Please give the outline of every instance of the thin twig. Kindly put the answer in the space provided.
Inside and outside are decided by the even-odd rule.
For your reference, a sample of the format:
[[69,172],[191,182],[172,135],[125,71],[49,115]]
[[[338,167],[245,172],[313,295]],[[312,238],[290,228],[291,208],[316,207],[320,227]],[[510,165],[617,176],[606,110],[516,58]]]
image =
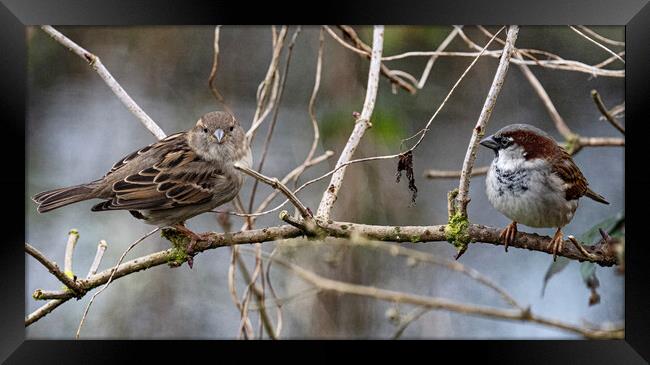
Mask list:
[[[558,132],[567,140],[571,140],[575,135],[568,126],[555,107],[547,92],[540,82],[527,65],[523,64],[519,64],[518,66],[537,94],[542,101],[549,115],[553,121]],[[521,55],[516,54],[515,57],[522,59]]]
[[584,247],[579,243],[573,235],[569,235],[567,238],[585,257],[589,259],[593,259],[594,257],[594,255],[586,251]]
[[[372,48],[362,41],[352,27],[344,25],[337,26],[342,30],[343,34],[354,42],[355,46],[350,45],[339,37],[334,31],[327,26],[323,26],[327,31],[338,43],[360,55],[369,59],[372,59]],[[393,85],[397,85],[411,94],[416,94],[416,87],[406,82],[402,79],[395,75],[393,71],[382,63],[380,67],[381,74],[390,80]]]
[[132,249],[139,243],[156,232],[160,230],[160,227],[157,227],[137,240],[126,249],[119,259],[117,265],[113,269],[107,281],[101,289],[99,290],[92,296],[85,309],[79,324],[76,334],[76,339],[78,339],[80,335],[80,332],[87,316],[89,310],[96,296],[105,290],[111,282],[116,272],[124,258],[128,253]]
[[[594,76],[621,77],[625,77],[625,70],[611,70],[603,69],[594,65],[589,65],[579,61],[571,60],[566,60],[556,55],[549,54],[546,52],[535,50],[525,49],[518,50],[523,53],[524,51],[528,53],[535,52],[539,52],[548,55],[556,59],[544,60],[522,60],[515,58],[511,58],[509,62],[516,64],[534,65],[546,68],[587,73]],[[480,47],[469,39],[462,29],[459,28],[459,35],[467,44],[471,48],[478,50]],[[497,58],[501,57],[502,51],[500,50],[499,50],[485,52],[485,55]]]
[[[426,170],[423,175],[425,177],[430,179],[447,178],[458,178],[462,175],[460,170]],[[485,175],[489,169],[489,166],[483,166],[478,168],[473,168],[471,173],[471,177]]]
[[[282,49],[287,32],[287,27],[283,26],[280,31],[278,37],[275,41],[271,60],[265,76],[258,89],[258,97],[257,106],[252,125],[246,133],[247,141],[252,141],[257,130],[273,107],[277,91],[279,80],[277,77],[277,70]],[[271,96],[267,103],[267,97],[269,94],[269,88],[271,88]]]
[[[312,144],[303,164],[305,164],[313,158],[317,147],[320,135],[317,118],[316,119],[315,106],[316,98],[319,90],[322,71],[322,64],[324,40],[323,28],[321,27],[319,35],[319,45],[317,57],[316,69],[314,83],[308,106],[308,111],[312,125],[313,133],[314,134]],[[297,181],[297,179],[293,181]]]
[[580,25],[578,27],[591,36],[605,43],[616,46],[625,46],[625,42],[613,40],[609,38],[603,36],[597,33],[591,29],[585,26]]
[[275,189],[280,190],[292,203],[300,212],[303,218],[312,217],[308,210],[298,198],[283,184],[276,178],[270,178],[254,170],[248,168],[238,163],[234,164],[235,169],[239,170],[251,176],[256,179],[261,181],[269,185]]
[[[457,80],[439,106],[429,120],[423,129],[415,134],[420,136],[416,143],[404,153],[414,151],[421,143],[424,139],[431,125],[437,116],[456,89],[461,82],[476,63],[481,56],[494,39],[505,27],[502,27],[478,54]],[[304,188],[325,178],[335,173],[346,166],[351,164],[377,160],[381,160],[398,158],[402,153],[397,154],[362,158],[346,162],[337,166],[332,170],[318,177],[304,183],[293,192],[296,194]],[[290,200],[285,200],[283,203],[269,210],[257,213],[259,215],[265,215],[280,209]]]
[[208,80],[208,85],[212,93],[215,98],[225,110],[231,114],[233,114],[232,109],[228,105],[214,83],[215,83],[218,67],[219,48],[220,32],[221,25],[216,25],[214,32],[214,38],[213,47],[214,51],[213,56],[213,62]]
[[604,104],[600,95],[596,90],[592,90],[591,95],[597,107],[601,113],[611,125],[624,135],[625,135],[625,129],[620,123],[607,109]]
[[[428,61],[422,74],[420,79],[417,83],[418,89],[422,89],[428,78],[430,72],[434,64],[438,57],[438,55],[432,55]],[[451,32],[447,36],[440,44],[436,50],[436,52],[441,52],[445,50],[458,34],[458,28],[453,28]]]
[[572,26],[569,26],[572,30],[583,37],[607,52],[618,59],[625,64],[625,60],[616,53],[600,43],[586,35],[576,28]]
[[337,293],[367,297],[394,303],[412,304],[430,309],[445,310],[468,315],[516,321],[537,323],[579,335],[588,338],[612,338],[623,339],[622,330],[595,330],[540,316],[533,313],[530,309],[518,310],[507,310],[484,306],[466,304],[442,298],[417,295],[374,287],[343,282],[325,278],[301,267],[278,258],[272,258],[278,264],[289,269],[304,281],[313,285],[321,290],[337,292]]
[[[373,37],[372,54],[371,58],[367,84],[366,94],[362,111],[359,117],[356,119],[354,128],[337,162],[336,167],[340,166],[349,161],[350,161],[359,143],[365,132],[371,125],[371,118],[374,108],[377,95],[383,47],[384,26],[374,26],[373,31]],[[317,216],[327,219],[329,218],[331,210],[336,199],[345,175],[345,168],[342,168],[334,173],[327,188],[324,193],[318,208]]]
[[73,258],[74,250],[76,246],[79,236],[78,230],[74,229],[71,229],[68,234],[68,239],[66,244],[64,260],[64,272],[66,275],[74,280],[75,275],[73,269]]
[[45,25],[40,28],[49,35],[56,41],[86,61],[99,75],[105,82],[122,103],[126,106],[129,111],[138,118],[143,125],[155,136],[159,139],[165,138],[165,134],[161,128],[141,109],[114,78],[102,63],[100,58],[86,50],[49,25]]
[[459,191],[456,199],[458,212],[467,218],[467,205],[469,201],[468,196],[471,173],[476,156],[478,144],[485,131],[490,116],[495,106],[498,95],[503,85],[509,66],[511,56],[518,33],[519,29],[517,25],[511,25],[508,30],[505,44],[499,64],[496,73],[475,127],[472,134],[464,161],[459,184]]
[[[268,129],[259,163],[256,170],[261,173],[266,159],[270,144],[277,120],[287,78],[293,50],[297,37],[301,30],[299,25],[294,32],[288,47],[284,70],[281,75],[277,99],[274,105],[274,107],[272,119]],[[252,211],[258,184],[258,180],[255,180],[251,191],[249,200],[248,211]]]
[[392,337],[393,341],[399,339],[403,333],[407,328],[410,324],[416,321],[431,310],[430,308],[426,307],[417,307],[402,320],[394,335]]
[[86,278],[90,278],[93,275],[95,275],[98,269],[104,254],[107,247],[107,242],[104,240],[100,240],[99,244],[98,245],[95,257],[90,267],[87,275]]

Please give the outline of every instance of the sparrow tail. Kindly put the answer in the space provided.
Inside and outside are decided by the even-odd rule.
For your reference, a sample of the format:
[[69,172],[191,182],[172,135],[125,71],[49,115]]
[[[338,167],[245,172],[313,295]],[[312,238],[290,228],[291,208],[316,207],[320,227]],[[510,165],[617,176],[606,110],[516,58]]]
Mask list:
[[73,186],[42,192],[34,196],[32,200],[39,205],[37,209],[39,213],[44,213],[70,204],[89,199],[94,197],[92,193],[94,189],[87,184],[80,184],[82,185]]
[[605,200],[605,198],[597,193],[588,188],[586,192],[585,191],[585,196],[586,196],[598,202],[605,204],[609,204],[609,202]]

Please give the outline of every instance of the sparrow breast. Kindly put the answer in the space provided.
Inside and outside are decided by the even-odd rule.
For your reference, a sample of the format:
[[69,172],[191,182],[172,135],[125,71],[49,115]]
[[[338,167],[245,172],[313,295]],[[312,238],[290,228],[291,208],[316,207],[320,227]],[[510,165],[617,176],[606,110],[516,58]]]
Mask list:
[[542,159],[531,159],[517,158],[501,153],[492,161],[486,180],[486,193],[491,204],[499,211],[512,220],[531,227],[561,227],[570,222],[578,206],[578,199],[568,200],[565,197],[564,183],[557,175],[553,173],[550,165]]

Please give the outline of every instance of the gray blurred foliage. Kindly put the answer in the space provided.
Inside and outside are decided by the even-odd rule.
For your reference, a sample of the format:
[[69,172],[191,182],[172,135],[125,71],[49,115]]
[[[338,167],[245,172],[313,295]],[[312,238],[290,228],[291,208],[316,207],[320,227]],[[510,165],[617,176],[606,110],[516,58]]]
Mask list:
[[[81,235],[73,261],[77,275],[85,275],[101,238],[110,244],[100,269],[112,266],[130,243],[151,229],[124,212],[90,213],[93,202],[83,202],[40,216],[28,197],[43,190],[89,181],[102,175],[117,159],[154,140],[83,61],[47,37],[39,28],[27,29],[29,66],[25,213],[27,241],[54,260],[62,264],[67,231],[76,227]],[[195,257],[194,269],[160,266],[116,281],[94,302],[82,332],[82,338],[235,338],[240,318],[227,290],[227,277],[230,249],[216,249]],[[218,107],[206,84],[212,61],[213,27],[201,26],[128,27],[58,27],[64,34],[97,55],[127,91],[168,134],[191,127],[201,114]],[[426,168],[459,169],[498,61],[484,56],[475,66],[434,122],[423,144],[413,153],[418,193],[417,206],[409,208],[410,196],[406,183],[395,184],[396,160],[370,162],[348,168],[343,187],[331,216],[336,220],[395,225],[443,224],[446,220],[446,193],[457,185],[457,180],[425,180],[421,174]],[[622,322],[624,277],[611,268],[598,268],[600,305],[587,306],[588,291],[578,273],[579,263],[572,262],[550,282],[543,298],[540,294],[543,278],[552,258],[546,254],[514,249],[506,253],[493,245],[474,244],[460,261],[484,273],[537,313],[573,323]],[[460,274],[425,265],[408,266],[406,260],[379,250],[296,240],[262,245],[268,253],[278,244],[282,256],[329,278],[486,305],[502,306],[499,298]],[[390,338],[396,329],[386,312],[408,313],[411,308],[364,298],[321,293],[297,298],[284,306],[283,338]],[[372,125],[356,152],[357,157],[399,152],[400,140],[422,128],[472,58],[440,57],[423,89],[415,97],[400,90],[396,96],[382,77]],[[311,143],[312,134],[307,107],[313,85],[319,28],[305,26],[298,38],[277,125],[263,173],[281,177],[304,159]],[[345,49],[326,35],[322,82],[316,106],[322,137],[317,154],[329,149],[340,152],[353,126],[352,112],[362,109],[369,61]],[[250,125],[255,107],[255,92],[266,71],[271,52],[270,27],[223,26],[217,86],[246,128]],[[624,80],[571,72],[532,68],[572,130],[584,136],[620,136],[601,117],[588,94],[596,88],[610,108],[624,100]],[[586,148],[574,157],[593,188],[612,202],[607,207],[584,199],[572,223],[564,229],[565,234],[580,234],[598,222],[624,210],[624,148]],[[575,336],[533,324],[507,322],[431,310],[406,330],[404,338],[571,338]],[[560,139],[541,102],[517,67],[511,67],[488,127],[488,132],[517,121],[534,124]],[[594,65],[609,55],[565,27],[526,27],[521,28],[517,47],[542,49]],[[415,50],[433,50],[450,31],[450,27],[387,26],[384,55]],[[71,300],[26,330],[28,338],[73,338],[88,296],[79,301]],[[469,213],[471,221],[493,226],[504,226],[509,222],[489,205],[484,192],[484,176],[472,180]],[[35,288],[58,289],[62,285],[39,264],[27,256],[25,301],[27,314],[43,304],[30,298]],[[272,271],[275,289],[284,297],[307,289],[303,282],[276,266]],[[167,248],[169,243],[155,234],[137,247],[129,258]],[[389,66],[420,75],[428,58],[419,57],[389,62]],[[451,259],[455,248],[443,242],[405,245]],[[299,195],[305,204],[315,210],[327,183],[322,181]],[[189,227],[196,231],[219,230],[214,215],[206,214],[190,220]],[[335,158],[308,171],[300,181],[320,176],[335,165]],[[624,27],[594,27],[601,34],[620,40],[624,39]],[[263,125],[253,144],[254,155],[259,157],[267,124]],[[275,213],[258,220],[257,227],[280,224]],[[488,164],[493,157],[489,151],[480,150],[476,166]],[[471,26],[465,32],[480,44],[488,39]],[[360,37],[370,44],[371,27],[357,27]],[[468,50],[458,37],[448,50]],[[271,189],[260,185],[256,201],[260,202]],[[249,179],[241,194],[247,203],[252,183]],[[520,227],[525,231],[549,234],[551,230]],[[242,219],[233,217],[233,226],[238,228]],[[252,255],[243,253],[250,265]]]

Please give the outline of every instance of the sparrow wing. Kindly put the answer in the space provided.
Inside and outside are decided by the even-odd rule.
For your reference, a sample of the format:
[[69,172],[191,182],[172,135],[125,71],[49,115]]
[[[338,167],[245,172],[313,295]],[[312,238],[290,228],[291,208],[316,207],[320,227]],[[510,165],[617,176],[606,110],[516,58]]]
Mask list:
[[[116,181],[112,185],[112,199],[96,205],[92,209],[93,211],[114,210],[126,209],[131,210],[158,210],[205,203],[213,199],[213,192],[218,189],[221,184],[226,184],[228,180],[219,167],[202,160],[185,142],[185,138],[172,138],[174,143],[166,143],[165,151],[157,155],[155,162],[150,166]],[[137,156],[138,151],[117,164],[115,169],[110,174],[122,168]],[[155,143],[151,148],[157,148]]]
[[170,135],[163,139],[154,143],[144,147],[126,156],[122,159],[114,164],[110,170],[105,174],[104,178],[127,165],[128,163],[132,161],[137,157],[151,151],[152,152],[161,149],[167,148],[170,144],[183,143],[183,139],[184,132],[180,132],[175,134]]
[[554,161],[553,166],[554,171],[565,183],[566,200],[572,200],[577,199],[583,196],[586,196],[594,200],[605,204],[609,204],[605,199],[605,198],[594,192],[588,187],[588,182],[579,169],[569,154],[563,149],[561,149],[560,157]]

